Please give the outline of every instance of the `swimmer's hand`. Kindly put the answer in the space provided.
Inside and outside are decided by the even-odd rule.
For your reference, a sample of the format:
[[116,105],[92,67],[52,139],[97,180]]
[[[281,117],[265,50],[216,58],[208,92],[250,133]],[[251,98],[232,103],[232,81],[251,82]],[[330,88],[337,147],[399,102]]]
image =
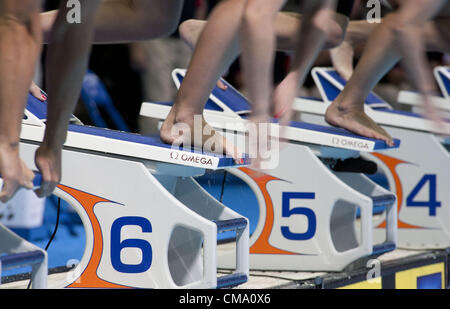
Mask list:
[[37,196],[41,198],[50,196],[53,192],[59,183],[61,179],[61,156],[62,152],[61,148],[56,148],[50,147],[43,143],[37,150],[35,154],[35,163],[37,167],[42,175],[42,183],[40,187],[35,192]]
[[16,192],[21,188],[32,189],[33,185],[32,181],[34,177],[34,174],[19,157],[19,146],[1,142],[0,143],[0,171],[3,182],[0,194],[0,202],[5,203],[12,199]]

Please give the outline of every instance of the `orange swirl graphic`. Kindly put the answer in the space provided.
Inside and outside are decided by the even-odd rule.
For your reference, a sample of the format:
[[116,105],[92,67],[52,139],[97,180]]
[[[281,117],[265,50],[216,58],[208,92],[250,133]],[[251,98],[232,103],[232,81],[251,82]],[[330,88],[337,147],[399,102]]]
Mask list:
[[[400,178],[396,171],[396,167],[400,164],[408,164],[409,162],[404,161],[388,156],[377,153],[373,153],[373,155],[381,160],[388,168],[390,172],[394,179],[395,185],[395,192],[397,196],[397,207],[398,213],[399,215],[401,210],[403,199],[403,190]],[[402,221],[398,217],[398,228],[409,229],[422,229],[423,227],[412,225]],[[386,220],[385,220],[376,228],[386,228]]]
[[250,251],[251,254],[271,254],[294,255],[298,253],[295,253],[279,249],[272,246],[269,242],[269,238],[272,231],[273,226],[274,222],[274,212],[273,203],[270,195],[267,190],[267,184],[271,181],[278,180],[282,180],[275,177],[259,172],[253,170],[248,168],[241,168],[239,169],[253,179],[261,191],[263,195],[265,203],[266,209],[266,216],[264,226],[262,231],[259,237],[253,245],[251,246]]
[[99,266],[103,250],[103,239],[100,225],[94,213],[94,208],[98,203],[105,202],[111,202],[111,201],[68,187],[59,184],[58,188],[72,196],[76,200],[77,200],[86,212],[92,225],[93,235],[93,247],[91,257],[86,268],[77,280],[68,286],[70,288],[128,288],[125,286],[119,285],[108,282],[102,279],[97,276],[97,270]]

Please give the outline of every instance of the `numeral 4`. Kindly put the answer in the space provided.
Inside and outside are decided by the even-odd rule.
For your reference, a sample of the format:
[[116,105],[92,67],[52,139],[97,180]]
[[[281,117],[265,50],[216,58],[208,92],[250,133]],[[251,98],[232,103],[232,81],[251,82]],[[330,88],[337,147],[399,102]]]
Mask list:
[[[432,174],[428,174],[423,176],[423,177],[416,186],[411,192],[407,198],[406,203],[406,207],[429,207],[429,216],[436,216],[437,208],[441,206],[441,202],[437,201],[437,176]],[[416,197],[423,189],[423,188],[427,183],[429,184],[428,201],[416,201]]]

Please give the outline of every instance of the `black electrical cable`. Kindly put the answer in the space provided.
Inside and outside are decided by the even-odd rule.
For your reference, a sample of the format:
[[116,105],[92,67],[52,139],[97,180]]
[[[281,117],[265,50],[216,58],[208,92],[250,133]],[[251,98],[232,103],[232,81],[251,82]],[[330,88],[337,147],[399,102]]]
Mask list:
[[225,169],[224,173],[224,177],[223,177],[221,189],[220,200],[221,204],[223,202],[223,198],[225,186],[227,174],[227,172]]
[[[47,251],[55,236],[57,232],[59,224],[60,214],[60,208],[61,200],[62,199],[58,198],[57,209],[57,215],[55,227],[53,232],[44,250]],[[32,279],[31,278],[28,284],[27,289],[30,289],[32,283]]]

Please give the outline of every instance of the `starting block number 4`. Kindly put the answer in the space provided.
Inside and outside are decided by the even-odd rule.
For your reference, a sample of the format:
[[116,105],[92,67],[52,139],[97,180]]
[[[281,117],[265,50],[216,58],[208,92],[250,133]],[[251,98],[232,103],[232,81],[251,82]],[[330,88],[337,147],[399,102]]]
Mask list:
[[[437,208],[441,207],[441,202],[437,201],[437,176],[432,174],[428,174],[423,176],[416,186],[413,189],[409,195],[406,200],[406,207],[429,207],[429,216],[437,216]],[[428,201],[417,201],[417,196],[420,192],[424,190],[424,188],[428,183]]]

